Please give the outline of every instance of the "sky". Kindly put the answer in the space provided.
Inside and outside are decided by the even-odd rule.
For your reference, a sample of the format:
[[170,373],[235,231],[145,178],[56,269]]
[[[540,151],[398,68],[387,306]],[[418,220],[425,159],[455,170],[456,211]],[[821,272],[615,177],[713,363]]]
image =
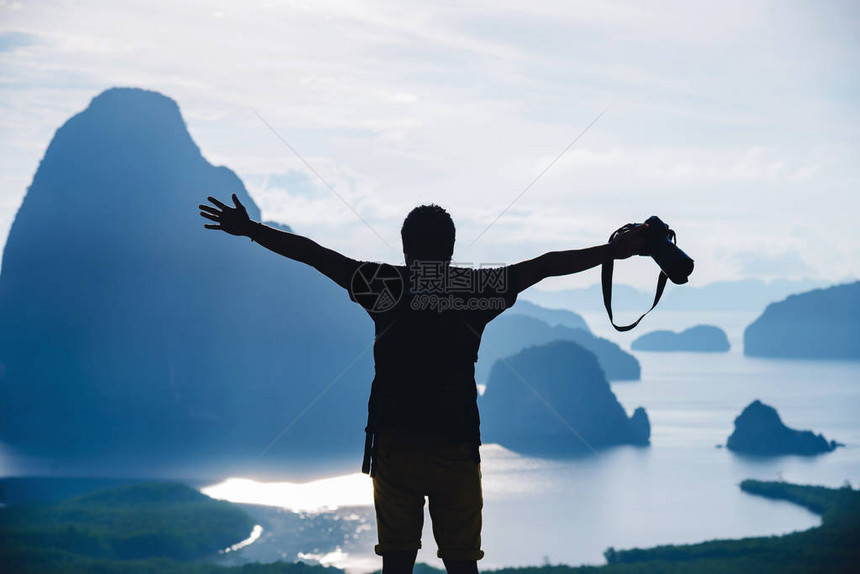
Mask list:
[[[55,130],[103,90],[117,85],[157,90],[178,102],[192,136],[210,162],[236,170],[266,218],[288,224],[296,231],[354,258],[402,263],[399,228],[413,206],[433,202],[448,208],[457,224],[456,263],[479,265],[516,262],[551,250],[575,249],[602,243],[621,225],[658,215],[677,232],[679,246],[697,261],[691,285],[745,278],[843,280],[860,276],[860,161],[860,3],[827,1],[523,2],[222,1],[0,1],[0,247]],[[651,289],[658,269],[648,257],[616,264],[616,280]],[[598,270],[542,282],[548,290],[597,284]]]

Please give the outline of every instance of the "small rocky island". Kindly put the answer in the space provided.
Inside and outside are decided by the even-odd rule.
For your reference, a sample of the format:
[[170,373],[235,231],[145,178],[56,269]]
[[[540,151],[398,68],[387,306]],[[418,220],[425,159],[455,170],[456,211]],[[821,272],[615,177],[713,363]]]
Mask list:
[[571,341],[555,341],[542,345],[529,347],[494,363],[484,395],[480,398],[482,439],[484,443],[497,443],[518,453],[549,457],[584,454],[616,445],[648,445],[650,436],[650,424],[645,410],[639,406],[630,417],[615,396],[594,353]]
[[479,359],[476,365],[476,379],[479,384],[485,384],[496,361],[501,358],[511,356],[528,347],[547,343],[558,340],[570,341],[594,353],[602,370],[609,381],[636,380],[641,379],[641,368],[637,359],[612,341],[594,335],[585,328],[572,328],[563,324],[551,325],[545,320],[522,313],[507,314],[507,312],[488,324],[483,334]]
[[796,455],[814,455],[829,452],[841,445],[835,441],[828,441],[821,435],[808,430],[800,431],[789,428],[783,422],[774,408],[756,399],[734,420],[735,429],[728,439],[727,448],[738,453],[761,456]]
[[678,333],[666,330],[653,331],[645,334],[634,340],[631,346],[632,350],[667,352],[677,351],[700,352],[728,352],[730,345],[726,333],[718,327],[709,325],[698,325]]

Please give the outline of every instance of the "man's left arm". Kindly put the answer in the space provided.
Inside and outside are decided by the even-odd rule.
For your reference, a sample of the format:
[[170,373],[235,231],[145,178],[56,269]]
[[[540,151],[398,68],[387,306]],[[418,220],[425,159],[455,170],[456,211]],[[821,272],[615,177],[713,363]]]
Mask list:
[[547,252],[535,258],[514,264],[515,272],[514,276],[516,284],[514,287],[518,293],[548,277],[561,276],[577,273],[616,259],[625,259],[641,252],[644,244],[644,237],[642,233],[647,226],[643,225],[626,233],[611,243],[591,247],[583,249]]

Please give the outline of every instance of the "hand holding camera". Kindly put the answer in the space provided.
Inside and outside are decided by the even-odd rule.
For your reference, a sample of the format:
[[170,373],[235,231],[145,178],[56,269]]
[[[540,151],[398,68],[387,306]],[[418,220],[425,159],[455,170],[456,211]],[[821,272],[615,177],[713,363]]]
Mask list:
[[694,261],[676,246],[676,233],[666,224],[656,216],[652,216],[641,224],[628,224],[615,231],[610,237],[609,242],[612,246],[618,245],[615,259],[624,259],[634,254],[651,256],[673,283],[680,284],[686,283],[694,267]]
[[615,325],[611,308],[613,260],[605,262],[602,269],[602,283],[604,304],[612,324],[618,331],[626,331],[635,327],[658,303],[666,284],[667,279],[671,279],[673,283],[680,284],[686,283],[694,265],[694,261],[676,246],[676,233],[657,217],[653,216],[641,224],[628,224],[615,231],[609,238],[609,243],[613,250],[613,259],[625,259],[635,254],[651,256],[661,269],[654,301],[650,309],[632,324],[625,326]]
[[648,224],[635,224],[626,232],[618,236],[615,240],[611,240],[609,244],[611,248],[613,259],[626,259],[634,255],[645,255],[645,251],[647,243],[647,239],[646,235]]

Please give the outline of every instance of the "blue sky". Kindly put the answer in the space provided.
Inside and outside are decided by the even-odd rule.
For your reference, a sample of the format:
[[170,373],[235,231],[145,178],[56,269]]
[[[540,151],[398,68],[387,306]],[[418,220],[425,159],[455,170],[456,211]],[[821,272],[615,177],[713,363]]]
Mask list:
[[[692,284],[749,277],[839,279],[860,276],[860,236],[856,231],[860,202],[860,4],[853,2],[434,2],[111,2],[14,2],[0,0],[0,246],[54,130],[108,86],[134,86],[157,90],[177,100],[194,138],[209,161],[235,169],[266,216],[353,257],[398,262],[399,224],[412,205],[433,201],[449,208],[458,226],[458,262],[507,263],[556,250],[603,243],[614,228],[658,214],[678,231],[680,245],[698,261]],[[656,270],[644,258],[618,267],[619,280],[650,288]],[[256,114],[263,116],[384,239],[384,243],[269,130]],[[467,247],[602,111],[606,111],[572,148],[471,246]],[[600,280],[597,272],[548,281],[546,288],[589,285]]]

